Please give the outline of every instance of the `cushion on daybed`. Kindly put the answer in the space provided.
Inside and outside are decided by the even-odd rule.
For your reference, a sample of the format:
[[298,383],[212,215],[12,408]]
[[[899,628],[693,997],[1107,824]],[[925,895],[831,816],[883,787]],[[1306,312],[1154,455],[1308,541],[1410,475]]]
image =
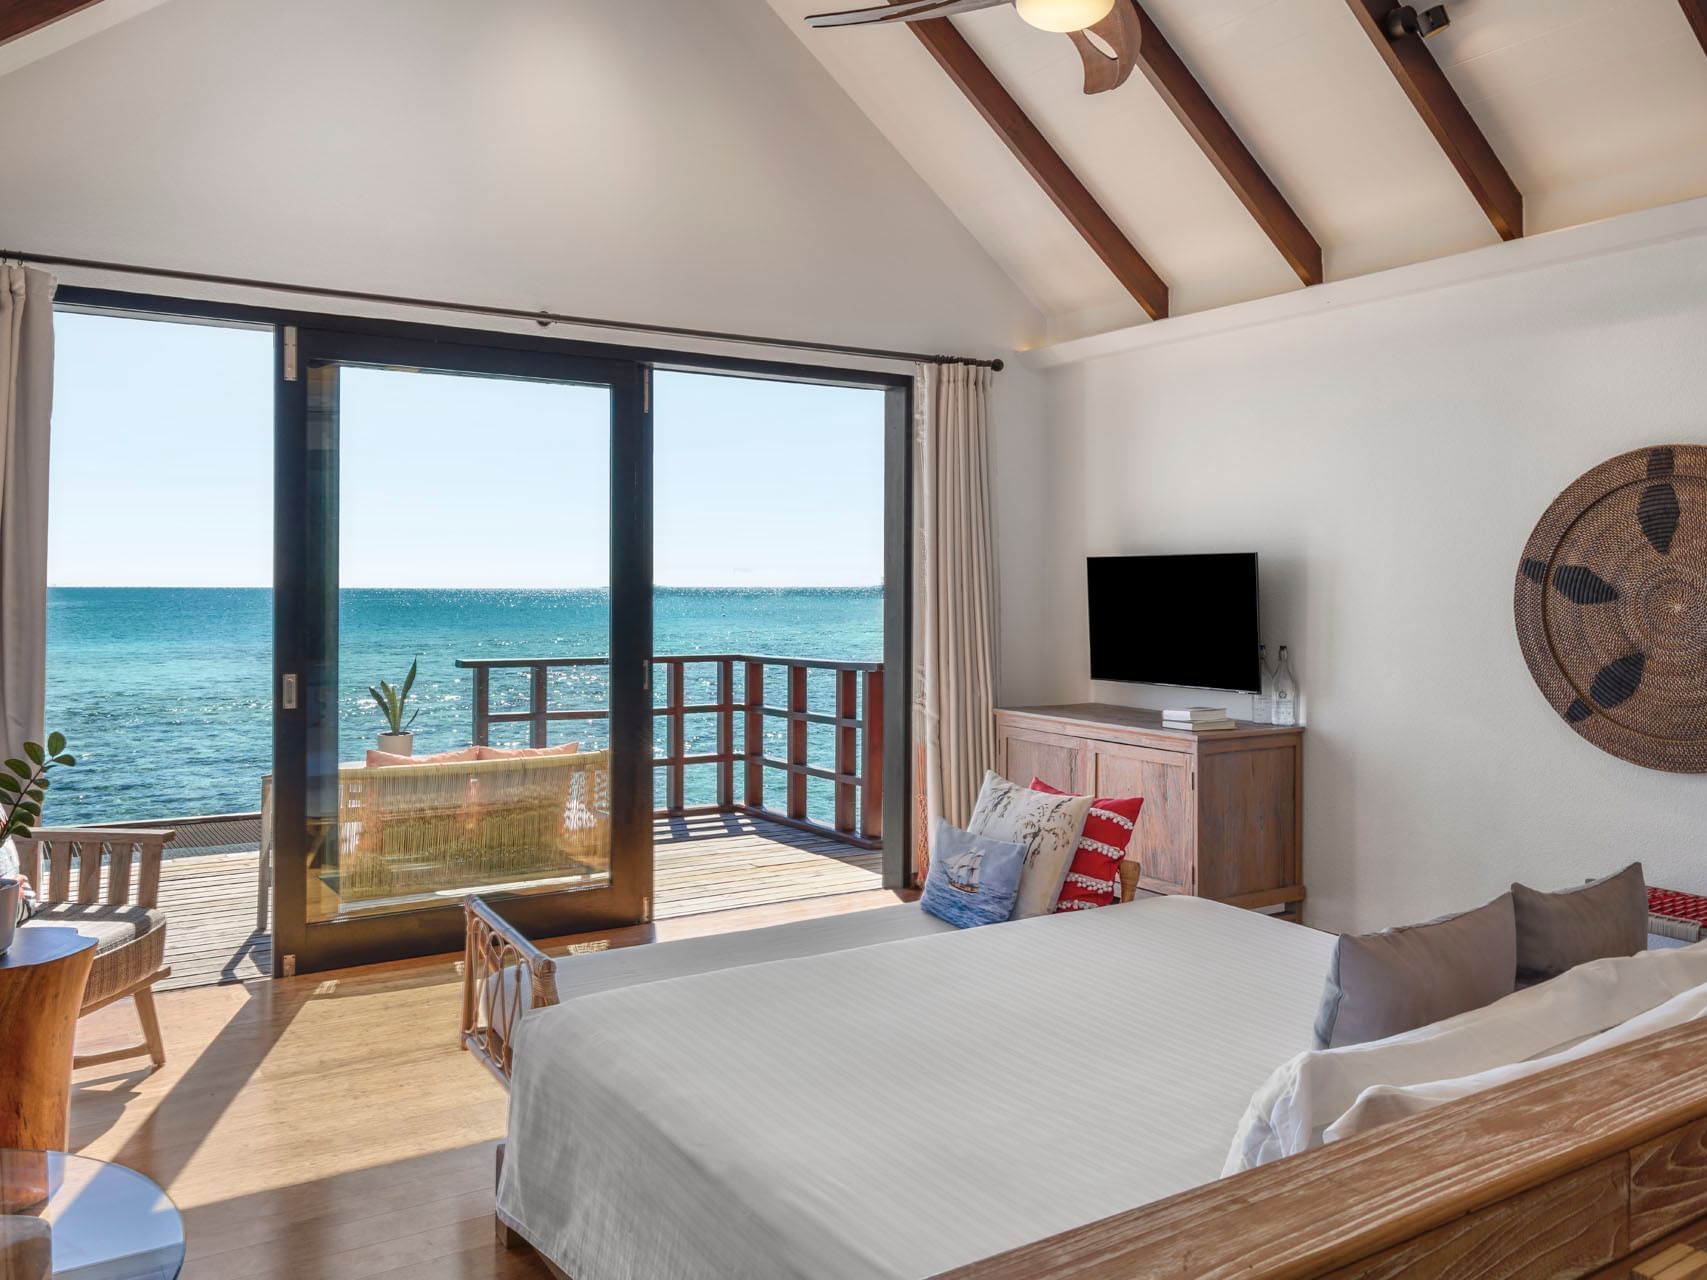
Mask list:
[[[1055,909],[1058,913],[1112,905],[1120,897],[1121,865],[1127,858],[1143,802],[1141,797],[1097,797],[1092,800],[1068,870],[1061,887]],[[1058,795],[1065,794],[1034,776],[1030,790]]]
[[404,755],[371,749],[366,752],[365,768],[383,768],[431,764],[470,763],[481,759],[479,747],[470,747],[458,750],[426,755]]
[[1526,983],[1548,980],[1578,965],[1601,958],[1633,955],[1647,947],[1649,909],[1642,865],[1638,861],[1615,874],[1590,883],[1555,892],[1543,892],[1515,882],[1511,887],[1516,925],[1518,981]]
[[1092,801],[1092,797],[1049,794],[1022,787],[991,771],[986,773],[967,829],[969,833],[1022,844],[1026,857],[1011,918],[1022,919],[1052,913]]
[[526,759],[578,754],[579,742],[571,742],[563,745],[537,748],[503,748],[488,746],[475,747],[479,760]]
[[1490,1004],[1515,990],[1516,938],[1512,896],[1509,892],[1477,909],[1419,924],[1340,938],[1328,975],[1315,1028],[1315,1047],[1325,1049],[1378,1040]]

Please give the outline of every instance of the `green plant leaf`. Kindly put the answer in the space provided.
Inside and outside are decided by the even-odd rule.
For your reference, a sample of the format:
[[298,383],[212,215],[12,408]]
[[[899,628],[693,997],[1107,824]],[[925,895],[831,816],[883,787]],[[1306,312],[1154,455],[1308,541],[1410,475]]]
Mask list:
[[44,794],[42,790],[38,788],[33,788],[24,793],[27,799],[38,805],[44,803]]
[[9,834],[21,839],[28,839],[32,837],[32,829],[28,825],[18,824],[12,824]]
[[30,802],[21,800],[14,807],[14,814],[21,814],[33,819],[40,817],[40,807]]
[[28,741],[24,742],[24,752],[30,761],[37,765],[41,765],[45,759],[45,752],[39,743]]
[[49,734],[46,746],[47,753],[51,755],[58,755],[64,751],[66,744],[66,740],[63,733],[56,731]]
[[21,779],[27,780],[32,776],[34,771],[30,765],[24,761],[16,758],[9,758],[4,761],[5,766]]
[[0,773],[0,792],[16,795],[21,790],[22,784],[9,773]]
[[400,701],[406,700],[416,678],[418,669],[418,657],[411,665],[403,685]]
[[52,763],[69,767],[74,767],[76,763],[75,757],[67,753],[63,753],[53,757]]

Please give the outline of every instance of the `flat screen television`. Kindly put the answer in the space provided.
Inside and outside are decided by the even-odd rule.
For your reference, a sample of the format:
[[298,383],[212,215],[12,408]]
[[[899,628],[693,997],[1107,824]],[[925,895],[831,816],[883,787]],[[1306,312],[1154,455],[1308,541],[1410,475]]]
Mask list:
[[1093,679],[1248,692],[1260,691],[1257,554],[1253,553],[1092,557],[1087,562],[1091,675]]

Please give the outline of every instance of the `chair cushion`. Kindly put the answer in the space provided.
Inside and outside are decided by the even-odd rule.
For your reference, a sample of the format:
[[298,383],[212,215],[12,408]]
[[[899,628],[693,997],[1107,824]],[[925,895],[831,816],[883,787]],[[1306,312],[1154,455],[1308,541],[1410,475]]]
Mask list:
[[96,953],[84,995],[83,1007],[87,1008],[108,999],[161,968],[164,960],[166,917],[160,910],[132,905],[87,904],[60,902],[43,905],[23,927],[70,927],[97,941]]

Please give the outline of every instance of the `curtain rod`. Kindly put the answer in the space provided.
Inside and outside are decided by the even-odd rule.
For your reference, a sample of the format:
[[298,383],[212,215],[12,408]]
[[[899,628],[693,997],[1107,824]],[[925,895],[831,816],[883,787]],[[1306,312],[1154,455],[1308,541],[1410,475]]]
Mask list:
[[438,310],[505,319],[530,320],[544,328],[554,324],[849,356],[932,364],[960,363],[1002,371],[1003,360],[920,353],[800,340],[794,340],[674,326],[630,322],[498,306],[461,303],[399,295],[377,294],[345,289],[301,285],[181,270],[140,266],[0,249],[0,259],[46,266],[68,267],[281,293]]

